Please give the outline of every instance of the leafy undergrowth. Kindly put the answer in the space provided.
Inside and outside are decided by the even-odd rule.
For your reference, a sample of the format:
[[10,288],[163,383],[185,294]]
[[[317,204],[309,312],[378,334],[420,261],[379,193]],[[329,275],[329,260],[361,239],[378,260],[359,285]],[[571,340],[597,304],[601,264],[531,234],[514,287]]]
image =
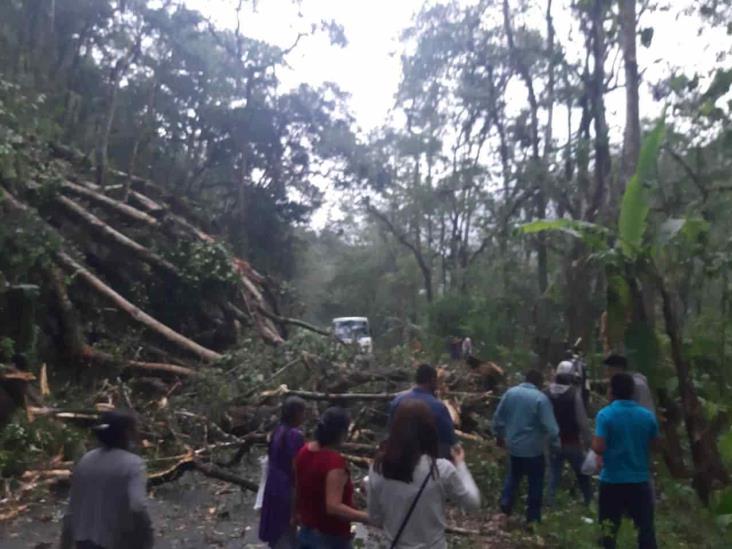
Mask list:
[[[595,500],[589,509],[582,505],[570,471],[565,469],[556,504],[550,508],[543,508],[543,522],[531,531],[526,528],[521,518],[524,502],[526,487],[524,482],[514,517],[505,522],[502,532],[491,531],[490,527],[494,524],[505,471],[505,458],[502,451],[492,446],[485,445],[481,447],[468,448],[467,455],[469,465],[483,496],[484,504],[479,517],[475,520],[476,528],[488,534],[480,540],[462,539],[453,539],[451,546],[464,548],[495,547],[514,547],[531,548],[540,547],[584,549],[597,547],[600,530],[597,520],[596,483],[594,484]],[[691,487],[667,476],[666,472],[659,465],[655,485],[658,496],[655,523],[659,547],[674,549],[698,548],[719,549],[732,547],[732,532],[718,520],[713,512],[703,507]],[[629,548],[636,547],[635,529],[627,518],[622,524],[618,539],[618,548]]]

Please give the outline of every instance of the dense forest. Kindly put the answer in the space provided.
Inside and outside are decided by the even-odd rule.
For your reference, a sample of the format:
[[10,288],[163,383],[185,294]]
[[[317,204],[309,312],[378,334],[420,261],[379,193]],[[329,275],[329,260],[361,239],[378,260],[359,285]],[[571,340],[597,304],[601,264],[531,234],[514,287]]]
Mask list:
[[[285,88],[278,77],[309,33],[326,36],[334,49],[347,47],[348,37],[337,21],[323,20],[282,48],[248,36],[246,15],[258,2],[230,1],[231,26],[222,27],[181,0],[5,0],[0,3],[0,422],[0,469],[9,486],[0,520],[18,517],[24,484],[11,484],[49,458],[68,464],[84,446],[85,415],[101,402],[130,405],[149,415],[150,455],[161,459],[202,448],[179,462],[226,481],[226,474],[199,460],[213,443],[235,448],[240,462],[273,414],[275,398],[296,387],[316,395],[391,391],[405,385],[413,361],[445,362],[450,339],[470,336],[477,356],[506,373],[505,385],[530,366],[549,370],[578,339],[594,381],[602,385],[601,357],[620,351],[649,379],[660,414],[664,445],[656,465],[662,491],[658,536],[667,547],[724,547],[732,540],[732,388],[732,291],[728,207],[732,207],[732,1],[657,2],[641,0],[491,0],[426,2],[400,37],[402,73],[389,122],[370,132],[360,130],[347,95],[334,82]],[[710,71],[676,70],[652,81],[640,61],[654,44],[655,21],[669,12],[677,15],[678,32],[723,37]],[[460,402],[482,490],[496,491],[498,462],[487,424],[490,405]],[[545,521],[536,537],[513,543],[534,546],[592,543],[593,529],[572,506]],[[357,352],[333,341],[327,326],[337,316],[368,316],[376,349],[367,369]],[[317,229],[312,217],[326,205],[339,213]],[[183,467],[155,468],[160,484],[180,476]],[[603,404],[603,389],[593,396],[595,410]]]

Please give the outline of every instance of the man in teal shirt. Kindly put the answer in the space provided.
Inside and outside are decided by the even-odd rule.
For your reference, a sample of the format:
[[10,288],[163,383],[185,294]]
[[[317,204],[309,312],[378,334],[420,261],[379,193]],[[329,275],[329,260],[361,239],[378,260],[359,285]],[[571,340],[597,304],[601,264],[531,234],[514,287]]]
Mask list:
[[552,405],[548,398],[541,390],[543,382],[542,374],[534,369],[525,375],[525,382],[508,390],[501,399],[493,419],[493,431],[500,445],[506,444],[510,457],[508,472],[500,504],[501,510],[507,515],[511,514],[514,502],[523,476],[528,476],[527,523],[541,521],[541,508],[542,502],[545,464],[544,455],[545,444],[548,438],[552,450],[558,451],[560,447],[559,430],[554,414]]
[[611,404],[599,411],[596,420],[596,429],[592,445],[594,451],[601,457],[602,467],[600,478],[599,503],[599,522],[605,526],[602,544],[606,549],[615,549],[618,530],[623,514],[629,515],[638,531],[638,549],[657,549],[654,522],[654,500],[650,480],[650,449],[658,437],[658,424],[653,414],[633,400],[635,385],[633,377],[626,373],[620,373],[611,377]]

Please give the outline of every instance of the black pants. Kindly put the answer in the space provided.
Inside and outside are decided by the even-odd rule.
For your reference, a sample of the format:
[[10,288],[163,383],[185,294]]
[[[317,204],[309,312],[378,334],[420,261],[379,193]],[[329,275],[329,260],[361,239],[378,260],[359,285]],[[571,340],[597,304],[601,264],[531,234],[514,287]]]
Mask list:
[[599,520],[603,529],[601,544],[605,549],[615,549],[617,535],[623,515],[629,516],[633,521],[638,533],[638,549],[657,549],[654,522],[654,503],[653,492],[649,482],[624,484],[613,484],[601,482],[599,492]]
[[95,543],[88,541],[83,541],[79,542],[76,542],[76,549],[105,549],[100,546],[95,544]]

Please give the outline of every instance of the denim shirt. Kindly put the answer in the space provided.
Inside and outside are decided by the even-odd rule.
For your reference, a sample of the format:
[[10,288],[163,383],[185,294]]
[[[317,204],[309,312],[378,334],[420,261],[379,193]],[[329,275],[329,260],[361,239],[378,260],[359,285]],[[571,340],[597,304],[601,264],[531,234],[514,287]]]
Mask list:
[[544,453],[545,442],[547,437],[552,448],[560,448],[559,430],[551,403],[546,395],[531,383],[525,382],[508,390],[502,398],[493,418],[493,430],[495,435],[506,440],[507,447],[511,455],[517,457],[537,457]]
[[412,389],[398,394],[392,401],[390,405],[389,416],[389,426],[393,420],[396,410],[401,402],[405,400],[414,399],[420,400],[426,403],[433,413],[436,423],[438,433],[440,458],[450,458],[450,448],[456,444],[457,440],[452,419],[446,406],[430,392],[418,387]]

